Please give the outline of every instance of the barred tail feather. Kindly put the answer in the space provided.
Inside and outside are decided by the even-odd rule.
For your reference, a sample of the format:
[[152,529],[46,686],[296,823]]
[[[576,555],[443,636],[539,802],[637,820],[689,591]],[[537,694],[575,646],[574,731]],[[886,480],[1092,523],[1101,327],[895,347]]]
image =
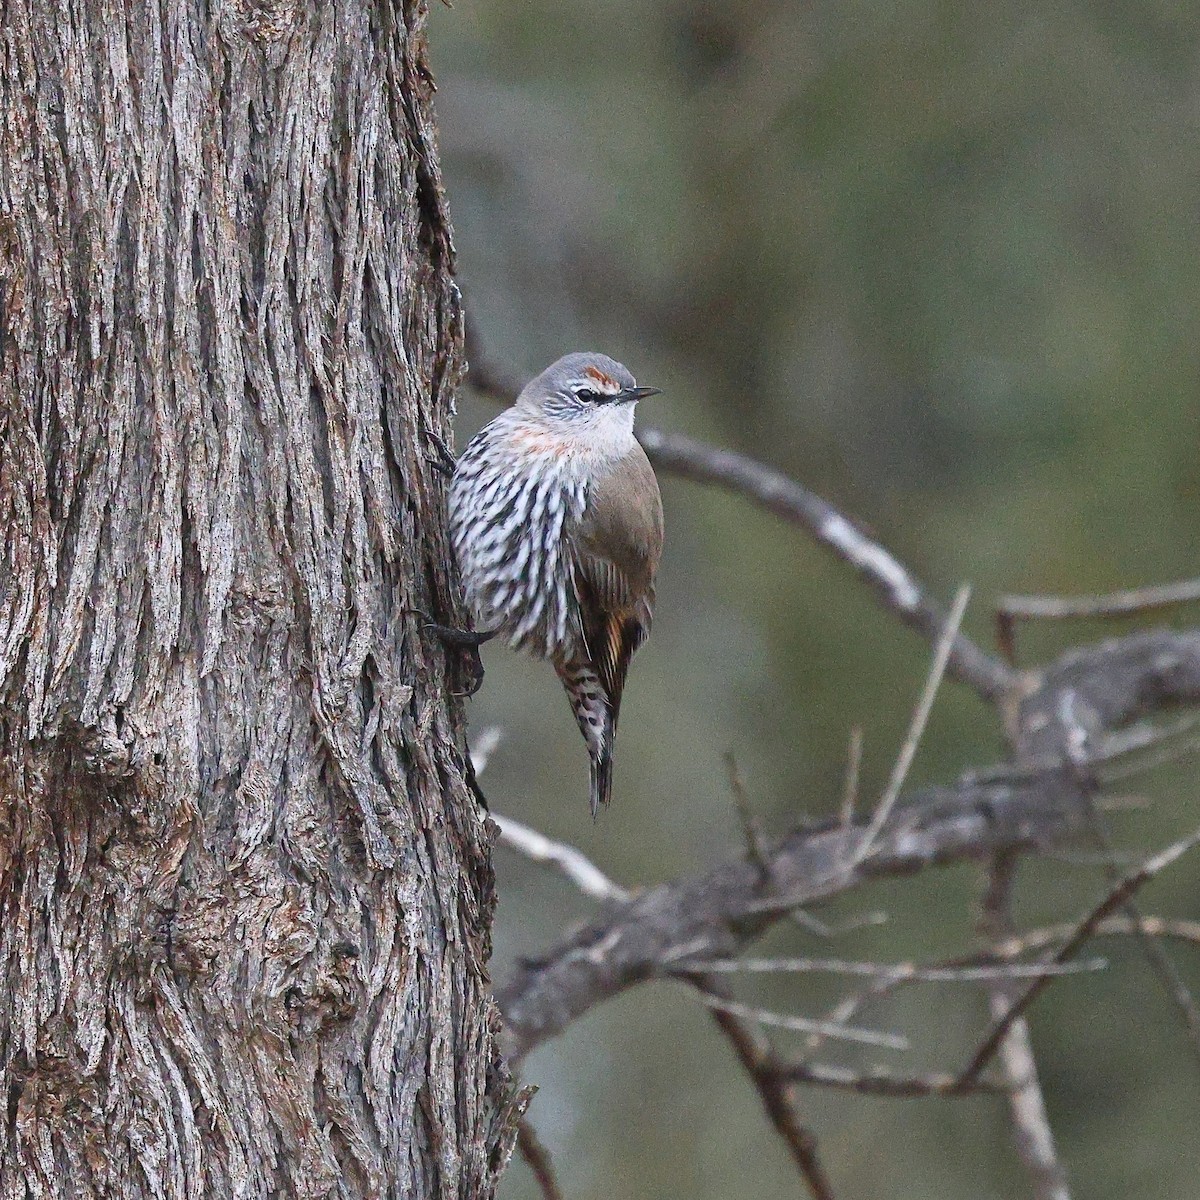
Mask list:
[[606,745],[602,747],[598,755],[592,755],[592,820],[594,821],[601,808],[607,808],[612,799],[612,739],[610,736]]
[[556,663],[556,668],[565,689],[578,725],[586,743],[591,763],[591,808],[594,817],[601,805],[608,805],[611,796],[613,743],[615,732],[615,716],[607,693],[595,668],[587,661],[575,660]]

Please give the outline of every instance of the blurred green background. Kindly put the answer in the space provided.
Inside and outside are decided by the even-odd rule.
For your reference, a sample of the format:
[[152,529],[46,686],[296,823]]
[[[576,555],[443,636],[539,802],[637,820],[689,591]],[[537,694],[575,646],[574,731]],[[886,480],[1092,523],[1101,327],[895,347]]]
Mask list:
[[[962,580],[975,586],[966,628],[990,646],[991,603],[1002,591],[1083,593],[1195,575],[1200,492],[1197,446],[1200,286],[1200,9],[1184,4],[777,3],[718,0],[459,0],[430,14],[442,151],[465,295],[487,356],[528,376],[568,349],[604,349],[667,394],[643,405],[641,419],[750,453],[784,469],[866,524],[945,599]],[[483,779],[494,807],[577,844],[617,880],[635,886],[694,871],[736,848],[739,836],[721,755],[735,752],[755,809],[774,831],[836,807],[851,726],[865,728],[864,797],[876,795],[890,767],[928,664],[928,649],[877,607],[861,583],[799,533],[729,496],[663,478],[668,534],[654,635],[634,663],[618,744],[615,804],[594,826],[587,817],[585,752],[552,671],[498,648],[486,651],[487,683],[470,705],[473,729],[499,725],[504,735]],[[791,1163],[710,1019],[680,987],[645,986],[594,1013],[530,1059],[526,1077],[542,1087],[531,1112],[570,1200],[789,1197],[802,1192]],[[1078,1198],[1195,1197],[1200,1170],[1200,1069],[1136,946],[1105,942],[1110,971],[1053,985],[1032,1020],[1051,1116]],[[801,1096],[840,1198],[982,1200],[1028,1195],[999,1100],[900,1101],[809,1091]],[[971,948],[979,875],[966,866],[893,883],[820,913],[833,923],[883,910],[889,922],[823,942],[796,929],[776,933],[768,948],[845,957],[931,958]],[[885,1062],[896,1071],[960,1065],[986,1022],[981,994],[960,986],[915,989],[868,1013],[870,1024],[907,1031],[917,1047],[907,1056],[825,1047],[827,1062]],[[590,910],[566,883],[500,850],[496,978]],[[945,687],[910,780],[941,781],[1004,752],[994,715],[961,686]],[[1124,850],[1154,849],[1197,822],[1196,763],[1182,762],[1130,783],[1153,807],[1115,820]],[[1081,914],[1105,887],[1096,865],[1067,858],[1024,867],[1017,918],[1026,927]],[[789,1012],[822,1015],[843,992],[844,981],[804,977],[739,982],[739,995]],[[1194,916],[1200,908],[1196,866],[1186,861],[1144,894],[1144,910]],[[1133,626],[1094,624],[1022,632],[1026,662]],[[460,444],[495,410],[467,392],[457,418]],[[525,1165],[513,1160],[505,1200],[538,1196]],[[1197,955],[1173,950],[1186,977],[1200,989]]]

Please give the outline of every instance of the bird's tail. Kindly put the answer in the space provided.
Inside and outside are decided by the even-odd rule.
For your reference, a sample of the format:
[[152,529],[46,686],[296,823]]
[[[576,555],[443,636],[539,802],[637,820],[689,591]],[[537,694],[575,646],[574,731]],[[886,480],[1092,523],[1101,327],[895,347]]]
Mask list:
[[590,801],[591,815],[595,821],[601,807],[607,807],[611,800],[613,768],[612,729],[610,724],[607,729],[604,744],[593,752],[589,746],[590,758]]
[[576,661],[556,664],[556,669],[564,685],[575,716],[586,743],[591,763],[590,774],[590,800],[592,816],[596,816],[601,807],[610,804],[613,768],[613,748],[616,720],[609,699],[597,673],[589,663]]

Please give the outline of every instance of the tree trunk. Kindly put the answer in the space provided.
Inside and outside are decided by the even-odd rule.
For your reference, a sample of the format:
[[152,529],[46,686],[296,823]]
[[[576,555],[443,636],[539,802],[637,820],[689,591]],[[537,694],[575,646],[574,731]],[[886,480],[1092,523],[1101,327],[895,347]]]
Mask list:
[[493,887],[486,822],[465,785],[458,710],[449,699],[443,650],[423,635],[415,609],[457,618],[447,580],[442,481],[427,467],[423,431],[444,431],[460,366],[460,314],[435,151],[421,7],[405,0],[1,0],[0,10],[0,686],[0,1197],[489,1197],[511,1142],[514,1111],[498,1060],[486,970]]

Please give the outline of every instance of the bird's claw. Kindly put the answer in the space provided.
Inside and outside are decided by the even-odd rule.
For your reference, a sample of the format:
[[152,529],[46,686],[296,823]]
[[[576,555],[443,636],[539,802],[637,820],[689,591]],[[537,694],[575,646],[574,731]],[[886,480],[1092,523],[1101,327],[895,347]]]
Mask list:
[[484,670],[478,647],[495,636],[495,631],[481,631],[464,630],[438,623],[421,610],[409,609],[410,613],[423,619],[423,629],[435,635],[447,650],[456,652],[459,667],[466,677],[467,687],[465,691],[455,691],[456,696],[472,697],[481,687],[484,675]]
[[484,670],[479,652],[476,647],[460,647],[458,664],[466,678],[467,684],[466,689],[455,693],[458,697],[469,698],[478,692],[482,684],[484,676]]
[[425,440],[436,452],[437,458],[426,457],[426,460],[432,468],[447,477],[453,476],[457,463],[456,458],[443,439],[437,433],[425,428],[422,432]]

